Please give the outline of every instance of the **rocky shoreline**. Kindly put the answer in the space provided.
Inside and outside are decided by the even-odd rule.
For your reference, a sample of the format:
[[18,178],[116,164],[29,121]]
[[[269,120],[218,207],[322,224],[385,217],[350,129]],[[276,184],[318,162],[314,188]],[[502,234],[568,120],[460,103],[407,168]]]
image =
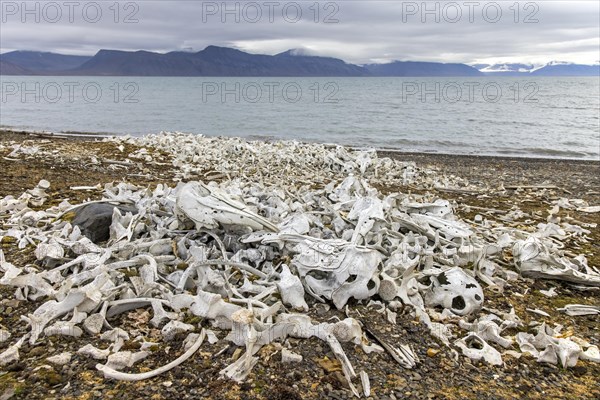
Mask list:
[[[259,363],[245,382],[240,384],[219,379],[219,372],[236,357],[235,347],[225,345],[223,341],[212,344],[205,343],[191,359],[162,376],[141,382],[119,382],[104,378],[94,367],[96,362],[75,353],[85,343],[101,344],[97,338],[83,336],[79,338],[42,337],[36,346],[22,345],[20,361],[5,366],[0,375],[0,397],[5,398],[202,398],[221,399],[232,398],[263,399],[323,398],[342,399],[351,397],[339,365],[318,339],[293,340],[293,351],[303,356],[303,362],[283,365],[274,345],[261,348]],[[599,398],[600,389],[597,378],[600,374],[599,364],[581,360],[576,367],[566,369],[550,364],[542,364],[525,355],[518,360],[507,356],[503,366],[497,367],[463,357],[455,360],[449,350],[433,339],[425,327],[413,318],[408,307],[399,311],[395,325],[372,308],[357,304],[351,311],[369,321],[372,329],[388,341],[407,337],[422,362],[415,370],[404,370],[386,353],[363,354],[351,342],[342,345],[357,370],[363,369],[370,374],[372,398],[382,399],[473,398],[481,399],[516,398]],[[54,205],[67,198],[72,204],[99,198],[103,184],[123,181],[152,188],[159,184],[175,185],[182,178],[169,156],[158,149],[152,152],[152,162],[145,162],[143,157],[132,161],[130,154],[142,154],[138,145],[96,141],[91,139],[42,138],[11,132],[0,132],[0,198],[10,195],[18,196],[44,179],[51,183],[48,201]],[[456,214],[467,221],[482,213],[492,220],[517,207],[527,214],[527,220],[546,222],[553,201],[562,198],[580,198],[594,205],[600,204],[600,162],[583,161],[474,157],[383,152],[379,155],[411,161],[443,174],[459,176],[472,184],[467,190],[450,187],[428,188],[432,195],[456,202]],[[555,310],[569,303],[599,305],[600,296],[597,291],[578,291],[561,282],[543,280],[513,282],[502,295],[485,290],[486,306],[507,311],[510,303],[526,326],[534,321],[563,324],[566,329],[598,346],[600,335],[597,316],[568,316]],[[26,327],[18,318],[35,310],[36,303],[15,300],[12,289],[2,286],[0,290],[0,325],[9,328],[14,339],[25,333]],[[589,246],[567,243],[574,254],[585,253],[591,266],[600,266],[600,230],[590,227]],[[3,243],[2,248],[8,262],[18,265],[36,262],[30,247],[19,251],[12,243]],[[345,318],[345,314],[333,308],[314,306],[308,313],[316,321],[326,321],[333,317]],[[161,348],[141,368],[152,369],[174,358],[168,349]],[[588,224],[597,223],[597,215],[563,209],[561,216]],[[425,193],[424,188],[408,184],[377,188],[382,192]],[[63,365],[52,364],[45,359],[67,351],[75,354],[71,362]],[[205,170],[186,179],[226,179],[206,164]],[[123,316],[120,324],[132,324],[131,320],[145,321],[143,312]],[[16,144],[44,151],[13,155]],[[559,297],[547,298],[538,291],[556,287]],[[527,309],[542,309],[549,317],[532,314]],[[10,345],[9,341],[0,343],[0,353]],[[138,344],[131,342],[125,345],[134,350]],[[148,328],[148,337],[159,334]],[[84,190],[73,190],[78,186],[90,186]],[[173,348],[179,348],[180,343],[174,341]]]

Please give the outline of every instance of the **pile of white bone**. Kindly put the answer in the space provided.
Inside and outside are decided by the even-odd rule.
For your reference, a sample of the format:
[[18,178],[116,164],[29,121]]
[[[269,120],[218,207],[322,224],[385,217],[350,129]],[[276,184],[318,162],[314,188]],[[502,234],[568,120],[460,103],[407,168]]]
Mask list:
[[[507,227],[486,228],[485,222],[470,226],[456,217],[448,200],[397,193],[383,196],[372,184],[411,184],[421,188],[465,185],[464,181],[388,159],[378,159],[376,153],[292,142],[252,143],[237,139],[210,139],[199,136],[166,134],[140,138],[110,139],[142,145],[145,160],[151,163],[153,148],[171,154],[183,177],[204,173],[210,165],[215,172],[227,176],[220,183],[182,182],[173,188],[161,184],[153,190],[124,183],[105,185],[101,202],[134,206],[138,213],[122,213],[115,207],[108,243],[94,244],[62,216],[81,207],[64,202],[41,212],[30,208],[44,203],[49,182],[44,181],[20,197],[0,199],[0,241],[11,236],[19,248],[34,246],[38,264],[16,266],[6,261],[0,249],[0,284],[16,288],[15,299],[46,301],[31,314],[20,317],[30,330],[0,354],[0,366],[19,359],[19,349],[26,339],[33,345],[44,335],[94,336],[111,343],[104,350],[87,343],[79,352],[106,362],[96,366],[106,377],[125,380],[146,379],[169,370],[193,355],[205,339],[215,343],[219,332],[228,331],[223,340],[245,347],[245,353],[221,372],[224,377],[242,382],[259,360],[258,351],[267,344],[280,343],[283,361],[299,361],[286,339],[316,337],[326,342],[343,367],[343,372],[355,396],[362,394],[353,383],[359,378],[364,396],[371,392],[367,372],[356,373],[340,343],[353,342],[367,352],[387,350],[402,367],[413,368],[419,361],[406,336],[401,344],[382,341],[370,344],[361,324],[347,304],[361,300],[380,309],[391,323],[396,323],[396,311],[408,305],[434,336],[456,353],[501,366],[504,356],[521,357],[514,344],[543,362],[572,366],[580,359],[600,361],[598,347],[578,337],[561,335],[561,328],[539,324],[537,335],[520,332],[512,337],[502,333],[507,329],[523,327],[517,314],[484,307],[483,284],[500,291],[519,275],[509,269],[503,250],[512,249],[515,267],[525,276],[563,280],[581,288],[600,287],[600,273],[582,257],[565,258],[556,235],[566,233],[545,223],[534,234]],[[115,316],[144,306],[152,309],[151,325],[160,329],[167,343],[180,333],[186,333],[182,355],[163,367],[144,373],[121,372],[149,355],[150,341],[112,324]],[[305,313],[315,303],[326,303],[345,310],[348,318],[337,322],[314,323]],[[599,314],[599,308],[572,304],[563,310],[571,315]],[[209,320],[215,331],[182,322],[190,314]],[[137,340],[142,344],[138,352],[120,351],[126,340]],[[4,326],[0,331],[0,341],[8,341],[12,334]]]

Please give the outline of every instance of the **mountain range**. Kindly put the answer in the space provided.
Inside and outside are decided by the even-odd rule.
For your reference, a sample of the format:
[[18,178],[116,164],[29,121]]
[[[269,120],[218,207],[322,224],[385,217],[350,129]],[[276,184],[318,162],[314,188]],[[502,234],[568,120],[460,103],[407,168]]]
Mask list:
[[471,77],[491,75],[496,76],[598,76],[600,69],[598,65],[593,66],[562,63],[552,63],[538,68],[528,64],[476,64],[444,63],[409,61],[396,61],[384,64],[355,65],[336,58],[310,55],[298,50],[291,50],[274,55],[252,54],[226,47],[209,46],[203,50],[195,53],[176,51],[165,53],[142,51],[99,50],[94,56],[79,56],[33,51],[16,51],[0,54],[0,75],[91,76],[177,76],[284,77],[363,77],[367,76],[392,77]]
[[522,77],[531,76],[599,76],[599,65],[584,65],[558,61],[554,61],[542,66],[536,66],[532,64],[516,63],[492,64],[473,64],[472,66],[485,74],[491,76],[524,76]]

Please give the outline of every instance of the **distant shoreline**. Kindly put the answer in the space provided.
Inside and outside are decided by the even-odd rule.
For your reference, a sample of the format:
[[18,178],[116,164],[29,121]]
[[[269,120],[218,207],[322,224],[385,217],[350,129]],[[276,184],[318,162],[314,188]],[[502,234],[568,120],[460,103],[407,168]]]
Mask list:
[[275,76],[269,75],[231,75],[227,76],[221,75],[195,75],[191,76],[177,75],[114,75],[110,74],[102,75],[78,74],[4,74],[0,72],[0,77],[21,77],[25,78],[34,77],[54,77],[58,78],[75,77],[112,78],[174,78],[178,79],[201,78],[214,78],[229,79],[238,78],[279,79],[284,78],[307,79],[324,79],[328,78],[347,79],[378,79],[401,78],[408,78],[413,79],[417,78],[428,79],[432,78],[443,79],[453,79],[457,78],[464,79],[487,79],[492,78],[509,79],[554,79],[558,78],[599,79],[600,76],[578,75],[510,75],[510,73],[503,75],[499,73],[472,76],[452,75],[406,75],[402,76],[392,75],[370,76],[305,75],[306,76],[290,75],[279,75]]
[[[439,152],[413,151],[405,151],[400,149],[386,148],[374,148],[380,156],[392,158],[404,158],[408,157],[418,159],[425,162],[430,159],[439,162],[447,162],[450,160],[462,160],[469,159],[476,163],[509,162],[538,163],[550,163],[565,162],[582,165],[588,165],[594,167],[600,167],[600,159],[595,160],[559,157],[525,156],[474,154],[444,153]],[[77,140],[102,139],[112,137],[127,136],[127,134],[111,133],[85,132],[73,131],[75,132],[60,132],[42,131],[18,129],[0,128],[0,135],[8,134],[17,135],[29,135],[40,138],[46,137],[54,139]],[[290,139],[268,138],[246,138],[242,137],[242,139],[250,141],[285,141]],[[359,149],[359,147],[341,145],[341,146],[355,149]],[[320,143],[326,145],[335,146],[338,144],[332,143]],[[214,137],[212,136],[203,135],[209,137]]]

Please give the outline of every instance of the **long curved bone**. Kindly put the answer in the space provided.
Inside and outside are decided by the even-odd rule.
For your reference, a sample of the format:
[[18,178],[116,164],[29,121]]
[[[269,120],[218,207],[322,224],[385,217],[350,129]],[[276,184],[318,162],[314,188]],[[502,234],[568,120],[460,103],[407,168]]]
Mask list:
[[183,354],[175,360],[165,365],[154,370],[142,373],[133,374],[120,372],[102,364],[96,364],[96,368],[103,373],[106,378],[108,378],[125,381],[137,381],[151,378],[164,373],[176,367],[184,362],[192,356],[200,347],[205,339],[206,333],[203,328],[195,343]]

